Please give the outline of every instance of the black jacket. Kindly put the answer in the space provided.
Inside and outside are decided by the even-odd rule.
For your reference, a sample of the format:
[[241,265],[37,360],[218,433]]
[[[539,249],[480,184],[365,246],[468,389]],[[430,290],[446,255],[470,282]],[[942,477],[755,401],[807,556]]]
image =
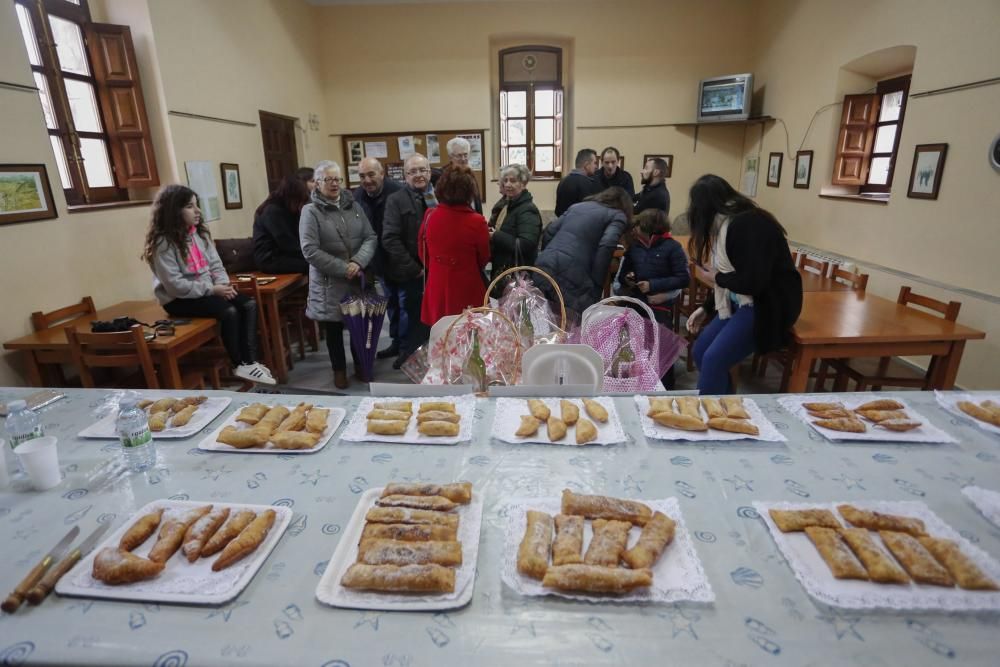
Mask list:
[[630,198],[635,198],[635,193],[634,180],[630,173],[619,167],[609,179],[605,174],[603,168],[599,168],[596,175],[596,179],[600,185],[602,190],[611,187],[621,187],[627,192]]
[[[734,268],[733,272],[716,274],[716,281],[718,285],[738,294],[753,296],[755,352],[762,354],[787,346],[790,341],[790,330],[799,317],[802,305],[802,286],[801,277],[796,269],[783,231],[777,224],[755,209],[735,215],[729,223],[726,241],[726,253]],[[714,293],[710,292],[705,308],[710,313],[714,311]]]
[[299,214],[291,212],[279,203],[271,203],[255,218],[253,226],[254,258],[258,270],[269,273],[308,273],[309,265],[305,259],[301,248],[299,234]]
[[[542,229],[542,223],[540,214],[529,191],[525,190],[515,200],[509,203],[507,214],[502,224],[491,236],[492,279],[513,266],[534,265],[538,252],[538,247]],[[501,199],[493,208],[489,224],[493,226],[502,209],[507,203],[507,199]]]
[[664,180],[655,186],[644,185],[640,193],[636,196],[635,201],[634,213],[637,214],[646,209],[658,209],[663,210],[669,216],[670,202],[670,196]]
[[555,215],[562,216],[572,205],[580,202],[588,196],[595,194],[601,190],[600,184],[595,180],[587,176],[581,170],[573,170],[558,184],[556,196]]
[[360,186],[353,190],[354,199],[363,209],[380,241],[374,260],[370,267],[375,271],[376,275],[382,275],[384,270],[385,252],[381,243],[384,214],[387,199],[392,194],[406,187],[405,185],[390,178],[385,178],[382,189],[377,196],[372,197]]
[[636,239],[632,242],[624,257],[621,268],[621,277],[635,272],[635,282],[649,281],[650,287],[648,294],[643,294],[638,289],[630,290],[623,285],[623,293],[645,301],[648,295],[678,290],[687,287],[690,281],[687,256],[679,242],[668,236],[660,236],[653,239],[648,247]]
[[423,269],[418,253],[418,233],[426,209],[422,194],[414,191],[407,186],[387,197],[382,225],[381,245],[385,253],[384,273],[387,279],[396,283],[409,282],[419,277]]

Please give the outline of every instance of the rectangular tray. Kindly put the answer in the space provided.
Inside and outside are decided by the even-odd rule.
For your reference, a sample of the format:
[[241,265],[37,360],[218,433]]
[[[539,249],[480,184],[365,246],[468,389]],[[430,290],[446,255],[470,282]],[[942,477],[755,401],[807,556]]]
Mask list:
[[836,431],[813,424],[814,419],[802,405],[806,402],[841,402],[850,411],[858,406],[873,400],[886,397],[873,394],[862,396],[847,396],[843,397],[829,394],[821,394],[816,396],[800,395],[779,397],[778,401],[781,406],[801,421],[830,441],[863,441],[895,443],[927,443],[932,444],[957,442],[954,438],[930,422],[926,417],[912,409],[905,400],[895,397],[890,397],[904,405],[904,410],[910,418],[922,422],[921,426],[910,431],[900,432],[891,431],[883,428],[875,428],[873,423],[858,416],[861,421],[865,423],[867,430],[862,433],[855,433]]
[[[535,435],[523,437],[514,434],[520,425],[520,416],[530,414],[527,405],[527,398],[497,398],[493,424],[492,437],[501,441],[514,444],[522,444],[526,443],[577,446],[575,438],[575,426],[568,426],[567,435],[560,441],[552,442],[547,438],[546,427],[543,422]],[[560,400],[569,400],[577,405],[580,411],[580,417],[591,419],[598,431],[598,439],[582,446],[593,445],[608,445],[628,441],[622,426],[612,397],[594,397],[608,412],[608,421],[603,424],[589,417],[584,408],[582,399],[539,398],[551,410],[552,416],[561,416]]]
[[[240,449],[217,441],[218,436],[225,427],[232,425],[241,430],[253,428],[249,425],[235,420],[239,412],[234,412],[221,424],[201,441],[197,447],[201,450],[232,453],[271,454],[288,454],[292,455],[316,453],[326,446],[346,416],[346,410],[342,408],[331,407],[316,405],[315,407],[330,409],[327,425],[315,447],[304,449],[281,449],[273,447],[269,442],[266,446]],[[296,406],[288,403],[277,402],[273,405],[283,405],[290,410]]]
[[[180,427],[172,428],[168,427],[162,431],[152,433],[153,439],[176,439],[185,438],[195,435],[208,425],[229,406],[232,401],[230,397],[213,397],[207,399],[194,414],[188,424]],[[77,437],[100,439],[119,439],[114,426],[119,412],[116,408],[103,418],[79,432]],[[148,393],[142,392],[140,398],[151,400],[176,396],[165,394]]]
[[[710,442],[744,440],[783,442],[788,441],[764,414],[754,400],[743,397],[743,405],[751,417],[751,421],[759,428],[759,435],[755,436],[746,434],[729,432],[712,429],[705,431],[688,431],[666,427],[659,424],[647,415],[649,408],[649,396],[636,395],[634,399],[644,434],[647,439],[660,440],[678,440],[698,442]],[[699,407],[703,420],[708,421],[703,408]]]
[[[452,445],[471,440],[475,414],[475,397],[471,395],[463,396],[447,396],[423,398],[409,397],[367,397],[362,399],[341,436],[341,440],[352,442],[377,442],[424,445]],[[461,417],[459,435],[450,437],[435,437],[418,434],[416,418],[421,403],[428,402],[442,402],[455,402],[456,411]],[[372,410],[375,403],[390,402],[395,401],[411,401],[414,409],[407,432],[400,436],[371,434],[367,432],[367,422],[366,415]]]

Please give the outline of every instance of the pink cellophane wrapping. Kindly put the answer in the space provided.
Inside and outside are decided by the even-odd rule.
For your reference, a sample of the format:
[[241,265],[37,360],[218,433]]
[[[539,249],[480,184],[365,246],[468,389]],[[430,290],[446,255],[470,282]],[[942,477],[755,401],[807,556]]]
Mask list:
[[[644,318],[636,310],[624,309],[621,313],[589,324],[580,334],[580,342],[591,346],[601,355],[605,366],[604,391],[633,393],[654,390],[663,374],[680,355],[686,345],[684,340],[657,322]],[[630,335],[629,340],[635,361],[620,365],[620,377],[613,377],[613,363],[620,344],[620,332],[627,323]],[[654,327],[659,327],[659,347],[655,347]]]
[[[565,342],[566,333],[560,328],[560,318],[553,306],[541,291],[534,284],[526,271],[513,274],[504,289],[503,294],[497,302],[496,308],[511,320],[518,329],[522,345],[522,353],[533,345],[545,343],[560,343]],[[526,335],[521,331],[524,308],[527,308],[532,326],[531,336]]]
[[[469,382],[464,376],[464,368],[470,352],[472,340],[471,331],[474,327],[479,330],[480,353],[486,368],[486,385],[513,385],[519,362],[517,334],[496,313],[465,313],[454,325],[449,334],[440,338],[427,350],[427,345],[409,358],[402,368],[410,378],[423,384],[461,384]],[[424,373],[418,376],[420,370],[425,368]]]

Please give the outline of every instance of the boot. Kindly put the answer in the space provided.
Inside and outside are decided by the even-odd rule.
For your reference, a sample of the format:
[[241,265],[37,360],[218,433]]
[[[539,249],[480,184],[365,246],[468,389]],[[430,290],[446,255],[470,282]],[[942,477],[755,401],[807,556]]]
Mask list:
[[334,370],[334,384],[336,388],[341,389],[346,389],[349,385],[349,381],[347,375],[346,370]]

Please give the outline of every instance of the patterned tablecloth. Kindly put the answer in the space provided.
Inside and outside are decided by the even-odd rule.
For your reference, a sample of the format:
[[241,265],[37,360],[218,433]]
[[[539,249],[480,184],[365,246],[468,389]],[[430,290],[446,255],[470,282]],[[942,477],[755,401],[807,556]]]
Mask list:
[[[621,445],[581,448],[508,444],[490,439],[494,403],[478,400],[472,442],[446,447],[343,442],[337,433],[327,448],[308,456],[213,453],[196,448],[201,434],[184,440],[157,442],[158,466],[146,473],[127,475],[117,467],[117,443],[76,438],[113,392],[69,389],[67,398],[40,411],[46,433],[58,437],[63,484],[45,493],[31,492],[21,480],[0,491],[0,542],[3,554],[0,587],[5,595],[72,524],[85,536],[101,522],[121,523],[140,506],[160,497],[281,505],[294,509],[292,525],[244,592],[225,607],[193,607],[50,597],[42,606],[0,615],[0,665],[31,663],[174,666],[216,664],[416,667],[420,665],[745,665],[855,664],[859,665],[996,664],[1000,617],[989,614],[846,612],[814,604],[795,579],[751,504],[755,501],[920,500],[959,533],[995,557],[1000,557],[1000,530],[984,518],[960,492],[968,484],[1000,492],[1000,438],[940,408],[932,393],[905,393],[912,407],[958,440],[956,444],[831,443],[780,407],[772,395],[753,398],[789,442],[689,443],[645,440],[631,396],[614,399],[629,441]],[[521,597],[501,582],[504,509],[511,498],[557,496],[563,488],[638,499],[676,497],[717,600],[709,604],[596,604],[556,598]],[[439,613],[353,611],[326,607],[315,600],[316,586],[362,491],[395,480],[452,481],[469,479],[486,499],[473,602],[463,609]],[[351,415],[359,398],[302,396],[317,405],[345,407]],[[254,397],[219,391],[235,400],[211,428]],[[0,400],[13,400],[29,392],[0,388]]]

